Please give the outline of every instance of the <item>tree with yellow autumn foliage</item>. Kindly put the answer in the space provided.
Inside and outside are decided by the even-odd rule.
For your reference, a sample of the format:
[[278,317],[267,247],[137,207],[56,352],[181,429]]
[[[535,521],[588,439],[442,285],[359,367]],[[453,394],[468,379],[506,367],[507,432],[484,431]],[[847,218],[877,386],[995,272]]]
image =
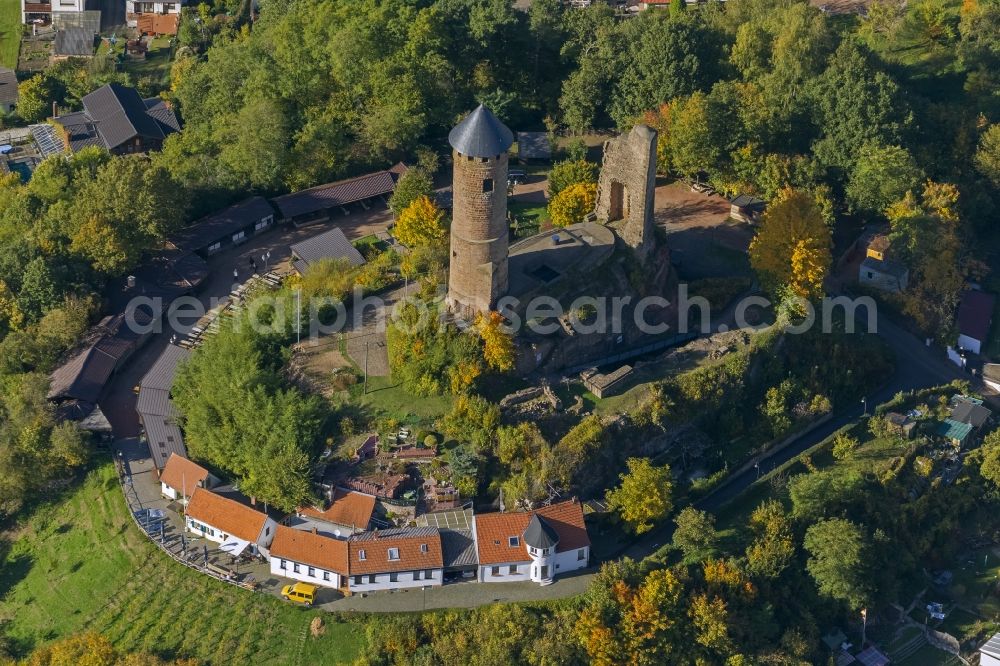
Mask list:
[[428,196],[420,196],[407,206],[400,214],[396,222],[394,234],[400,243],[409,247],[416,247],[435,244],[444,240],[447,233],[447,229],[444,223],[444,213]]
[[549,215],[553,224],[558,227],[564,227],[583,222],[585,217],[594,210],[596,202],[596,184],[590,183],[577,183],[566,188],[550,200],[548,207]]
[[510,370],[514,367],[515,353],[515,348],[512,336],[502,329],[504,322],[503,318],[498,312],[492,311],[485,314],[479,313],[476,318],[476,327],[483,342],[483,356],[490,368],[503,372]]
[[817,298],[823,295],[823,282],[832,262],[831,251],[832,237],[813,196],[807,192],[787,188],[782,190],[763,215],[761,226],[750,246],[750,263],[765,287],[774,294],[786,288],[797,296],[804,298]]

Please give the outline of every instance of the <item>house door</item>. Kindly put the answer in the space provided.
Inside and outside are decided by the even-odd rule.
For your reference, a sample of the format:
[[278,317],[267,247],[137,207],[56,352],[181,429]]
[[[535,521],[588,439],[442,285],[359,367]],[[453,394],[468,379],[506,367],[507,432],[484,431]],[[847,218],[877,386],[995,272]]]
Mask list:
[[546,580],[549,576],[549,566],[544,564],[541,568],[541,578]]

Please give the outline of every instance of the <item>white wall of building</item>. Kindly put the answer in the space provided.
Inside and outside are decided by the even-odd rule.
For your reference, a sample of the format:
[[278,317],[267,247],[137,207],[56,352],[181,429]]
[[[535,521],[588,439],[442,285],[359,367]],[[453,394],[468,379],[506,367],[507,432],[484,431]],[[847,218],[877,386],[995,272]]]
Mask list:
[[172,500],[176,500],[180,494],[165,483],[161,481],[161,494],[166,497]]
[[319,586],[337,589],[341,586],[340,576],[338,573],[317,567],[313,567],[307,564],[284,559],[273,555],[270,560],[270,572],[275,575]]
[[578,549],[556,553],[554,557],[555,576],[584,568],[588,565],[589,555],[589,546]]
[[[207,539],[220,544],[226,541],[231,535],[211,525],[206,524],[190,517],[186,517],[186,526],[188,531],[199,536],[203,536]],[[277,524],[273,519],[267,518],[259,536],[256,540],[257,551],[267,557],[269,556],[268,549],[274,537]],[[206,527],[203,531],[202,526]]]
[[980,652],[980,666],[1000,666],[1000,659],[984,652]]
[[[403,571],[396,573],[396,580],[391,580],[392,574],[388,573],[351,575],[347,584],[352,594],[394,589],[417,588],[427,586],[440,586],[443,582],[443,568],[417,571]],[[420,578],[415,577],[419,572]],[[374,576],[374,582],[370,579]]]
[[52,0],[51,5],[51,11],[55,13],[62,12],[81,12],[85,10],[85,0]]
[[[526,561],[522,562],[514,562],[495,565],[480,565],[479,570],[479,582],[511,582],[526,581],[530,580],[530,572],[531,562]],[[516,566],[516,571],[512,573],[510,569],[511,566]]]
[[970,351],[976,354],[979,354],[981,349],[981,341],[975,339],[964,334],[960,334],[958,338],[958,345],[959,347]]

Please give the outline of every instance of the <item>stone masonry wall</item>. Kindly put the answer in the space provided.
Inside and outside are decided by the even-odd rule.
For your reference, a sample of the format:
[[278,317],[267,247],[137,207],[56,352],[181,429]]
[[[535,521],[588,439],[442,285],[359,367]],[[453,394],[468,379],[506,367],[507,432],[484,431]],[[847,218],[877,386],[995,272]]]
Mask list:
[[[451,230],[449,281],[447,303],[457,313],[466,317],[491,309],[508,288],[508,235],[506,194],[508,159],[506,153],[494,158],[472,158],[453,152],[454,167],[453,178],[453,218]],[[492,178],[492,186],[486,192],[483,183]]]
[[[604,146],[604,156],[599,180],[595,212],[598,220],[604,223],[625,219],[625,223],[620,230],[620,238],[644,259],[653,247],[653,214],[655,186],[657,134],[656,130],[644,125],[636,125],[629,133],[607,141]],[[616,200],[620,196],[620,204]]]

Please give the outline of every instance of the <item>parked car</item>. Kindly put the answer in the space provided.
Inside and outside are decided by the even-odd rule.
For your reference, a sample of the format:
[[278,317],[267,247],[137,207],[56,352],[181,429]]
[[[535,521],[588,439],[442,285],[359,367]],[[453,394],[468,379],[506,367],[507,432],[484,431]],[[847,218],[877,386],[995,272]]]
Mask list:
[[302,604],[306,606],[311,606],[314,600],[317,587],[313,585],[301,582],[291,585],[287,585],[282,588],[281,595],[284,599]]
[[526,172],[522,170],[518,170],[509,170],[507,178],[509,184],[522,184],[526,182],[527,176]]

